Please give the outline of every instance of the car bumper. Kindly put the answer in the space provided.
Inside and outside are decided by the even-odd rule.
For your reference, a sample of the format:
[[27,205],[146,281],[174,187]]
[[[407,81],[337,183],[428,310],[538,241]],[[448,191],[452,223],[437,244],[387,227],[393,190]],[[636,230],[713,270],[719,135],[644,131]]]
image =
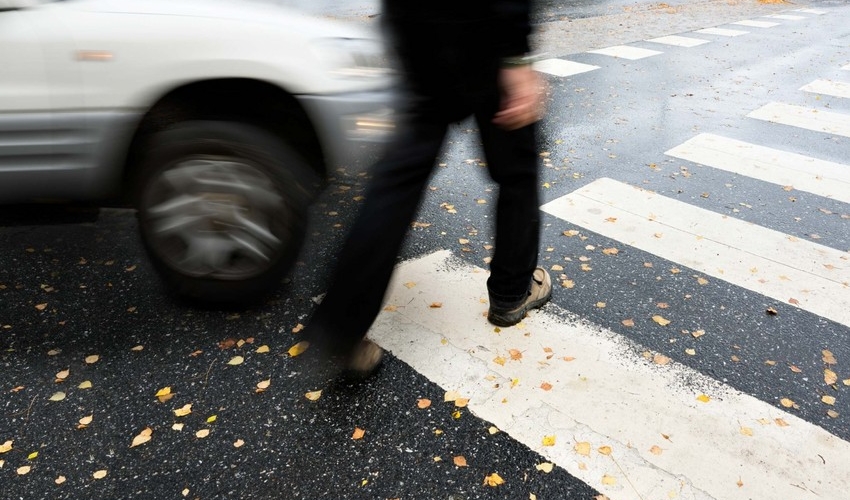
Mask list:
[[396,95],[388,90],[330,95],[304,95],[298,96],[300,102],[312,120],[322,146],[328,169],[366,164],[375,161],[395,130],[394,107]]

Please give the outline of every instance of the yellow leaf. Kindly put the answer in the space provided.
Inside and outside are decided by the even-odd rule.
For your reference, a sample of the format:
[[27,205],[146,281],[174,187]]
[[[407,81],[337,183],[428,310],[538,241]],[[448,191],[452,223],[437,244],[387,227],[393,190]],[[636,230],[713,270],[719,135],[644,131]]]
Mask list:
[[239,448],[243,446],[244,445],[244,441],[241,439],[237,439],[233,444],[233,445],[235,448]]
[[227,364],[230,365],[239,365],[243,363],[245,359],[241,356],[234,356],[233,358],[229,360]]
[[601,454],[608,456],[612,454],[612,448],[609,446],[600,446],[597,451]]
[[837,383],[838,379],[838,378],[837,374],[833,371],[829,369],[825,369],[824,372],[824,381],[827,385],[831,385]]
[[5,453],[11,451],[13,448],[13,440],[8,440],[4,443],[0,445],[0,453]]
[[662,326],[666,326],[666,325],[670,324],[670,321],[659,315],[655,315],[651,317],[653,321]]
[[654,445],[650,448],[649,452],[655,455],[660,455],[663,453],[663,449],[656,445]]
[[518,378],[512,378],[511,381],[511,388],[516,387],[519,383],[520,382]]
[[752,429],[748,427],[743,426],[740,428],[740,432],[742,435],[749,436],[753,436],[753,431]]
[[696,355],[696,353],[695,349],[689,348],[685,350],[685,353],[689,355],[694,356]]
[[179,432],[180,430],[181,432],[184,427],[184,423],[176,423],[172,425],[172,429]]
[[601,480],[602,484],[607,485],[612,485],[616,484],[616,478],[606,474],[604,474]]
[[38,457],[38,452],[36,451],[31,453],[30,453],[27,458],[29,460],[33,460]]
[[104,478],[108,475],[106,470],[99,470],[93,473],[93,478],[99,480]]
[[454,457],[453,458],[453,463],[458,467],[467,467],[467,462],[464,456],[456,456]]
[[207,423],[212,423],[216,421],[217,420],[217,416],[215,415],[209,416],[206,420]]
[[88,389],[92,388],[92,384],[91,381],[86,380],[86,381],[81,382],[78,386],[79,389]]
[[462,396],[456,391],[446,391],[445,395],[444,396],[444,402],[453,402]]
[[506,358],[505,358],[501,356],[497,356],[494,360],[493,359],[494,363],[504,366],[506,362]]
[[155,394],[155,397],[159,397],[164,396],[171,394],[171,387],[165,387],[161,389]]
[[209,434],[210,433],[209,429],[202,429],[198,431],[195,434],[197,438],[201,439],[206,438]]
[[785,419],[780,418],[775,418],[774,420],[778,427],[786,427],[790,425],[784,420]]
[[822,402],[828,405],[834,405],[836,401],[836,398],[832,396],[824,395],[821,399]]
[[698,284],[703,285],[704,285],[708,284],[708,280],[704,278],[700,277],[697,279]]
[[25,475],[29,473],[32,467],[28,466],[22,466],[18,468],[17,467],[16,471],[18,475]]
[[318,390],[316,391],[307,392],[305,395],[306,398],[311,401],[315,401],[319,399],[321,397],[322,391]]
[[492,435],[496,434],[500,432],[498,428],[494,426],[491,426],[488,430],[488,432]]
[[182,417],[190,414],[192,410],[191,409],[192,405],[193,404],[190,403],[186,404],[182,407],[174,410],[174,414],[178,417]]
[[585,456],[590,456],[591,450],[591,444],[588,442],[577,442],[574,447],[575,451],[580,455]]
[[483,484],[489,486],[494,487],[504,484],[504,480],[496,473],[493,473],[485,477]]
[[794,401],[789,399],[790,398],[781,398],[780,403],[783,407],[790,408],[794,407],[795,405]]
[[150,428],[146,428],[138,435],[134,437],[130,446],[132,448],[146,443],[151,440],[152,431]]
[[93,415],[90,415],[79,419],[79,425],[82,426],[87,426],[91,424],[93,420]]
[[466,398],[457,398],[455,401],[455,406],[459,408],[463,408],[467,406],[470,399]]
[[66,395],[64,392],[56,392],[48,399],[51,401],[61,401],[65,399]]
[[426,398],[422,398],[417,400],[417,407],[420,409],[424,409],[430,407],[431,403],[431,400]]
[[358,440],[363,438],[365,434],[365,430],[360,428],[356,428],[353,432],[352,439],[354,440]]
[[270,349],[268,345],[262,345],[258,347],[255,352],[260,353],[266,353],[270,352]]
[[416,286],[416,283],[412,282],[408,282],[403,285],[407,288],[410,289],[411,289]]
[[546,462],[536,465],[536,469],[545,473],[550,473],[553,469],[553,464],[548,462]]
[[709,396],[704,394],[700,394],[696,399],[701,402],[706,403],[707,403],[710,401],[710,397]]
[[96,355],[90,355],[85,358],[85,362],[88,364],[92,364],[96,363],[99,359],[99,355],[95,354]]
[[308,349],[310,345],[308,341],[301,341],[294,345],[287,351],[290,357],[294,357],[298,356],[304,352]]
[[452,417],[455,419],[460,419],[462,415],[461,411],[459,409],[455,409],[452,413]]

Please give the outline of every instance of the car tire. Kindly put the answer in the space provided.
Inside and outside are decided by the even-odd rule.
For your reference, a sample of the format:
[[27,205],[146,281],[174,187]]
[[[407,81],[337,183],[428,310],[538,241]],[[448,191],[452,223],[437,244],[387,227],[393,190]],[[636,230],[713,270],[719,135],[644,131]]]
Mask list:
[[192,121],[179,124],[152,136],[145,151],[136,185],[136,203],[142,241],[154,267],[171,290],[181,297],[204,302],[240,304],[256,300],[274,290],[292,266],[304,241],[308,207],[316,177],[302,157],[275,135],[254,125],[217,121]]

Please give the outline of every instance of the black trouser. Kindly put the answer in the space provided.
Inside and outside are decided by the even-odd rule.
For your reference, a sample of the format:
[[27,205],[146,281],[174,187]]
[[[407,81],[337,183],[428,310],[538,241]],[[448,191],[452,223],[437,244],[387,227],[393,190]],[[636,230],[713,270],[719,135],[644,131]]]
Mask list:
[[499,106],[498,92],[487,92],[470,99],[435,102],[431,99],[420,99],[412,105],[407,122],[389,147],[384,158],[373,166],[363,205],[339,256],[329,290],[307,327],[308,338],[335,354],[346,354],[364,337],[380,310],[404,238],[414,218],[449,126],[460,118],[473,115],[478,124],[490,175],[499,185],[496,213],[496,232],[495,253],[490,264],[491,272],[487,285],[491,302],[509,304],[527,297],[532,274],[537,262],[540,229],[536,137],[536,125],[508,132],[490,123]]

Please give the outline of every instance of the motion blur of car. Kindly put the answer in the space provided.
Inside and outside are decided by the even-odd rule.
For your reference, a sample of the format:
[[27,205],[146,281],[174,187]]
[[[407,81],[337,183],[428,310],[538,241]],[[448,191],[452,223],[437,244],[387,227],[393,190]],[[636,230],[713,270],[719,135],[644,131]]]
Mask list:
[[312,16],[274,4],[242,0],[0,0],[0,205],[50,201],[121,203],[136,208],[143,242],[151,261],[169,287],[180,295],[206,301],[229,302],[257,298],[274,289],[290,269],[304,240],[306,211],[330,169],[371,158],[392,130],[393,79],[379,38],[368,29]]

